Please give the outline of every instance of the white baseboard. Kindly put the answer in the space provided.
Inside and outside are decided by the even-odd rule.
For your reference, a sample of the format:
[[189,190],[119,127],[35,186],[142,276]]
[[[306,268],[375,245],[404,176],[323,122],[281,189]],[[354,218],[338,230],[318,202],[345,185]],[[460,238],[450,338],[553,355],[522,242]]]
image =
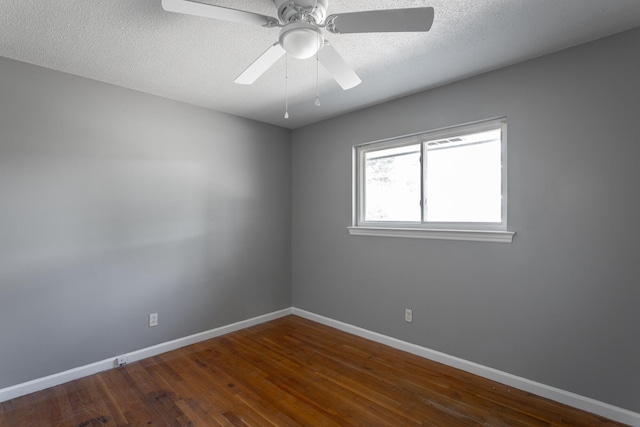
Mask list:
[[[246,328],[292,314],[292,307],[274,312],[199,333],[135,351],[126,354],[129,364],[137,361],[163,353]],[[118,366],[117,355],[104,360],[27,382],[0,389],[0,402],[2,402],[51,387],[101,372]]]
[[520,377],[472,362],[371,331],[309,312],[301,309],[293,308],[292,313],[298,316],[395,348],[489,379],[551,400],[613,420],[633,426],[640,427],[640,414],[583,396]]

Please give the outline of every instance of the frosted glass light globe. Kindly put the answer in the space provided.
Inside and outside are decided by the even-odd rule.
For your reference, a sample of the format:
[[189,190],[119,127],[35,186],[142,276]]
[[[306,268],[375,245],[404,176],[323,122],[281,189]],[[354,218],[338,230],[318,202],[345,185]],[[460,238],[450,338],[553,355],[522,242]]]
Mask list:
[[287,25],[281,30],[279,38],[281,44],[288,54],[299,59],[306,59],[312,57],[322,46],[324,42],[324,38],[319,29],[307,23],[300,22]]

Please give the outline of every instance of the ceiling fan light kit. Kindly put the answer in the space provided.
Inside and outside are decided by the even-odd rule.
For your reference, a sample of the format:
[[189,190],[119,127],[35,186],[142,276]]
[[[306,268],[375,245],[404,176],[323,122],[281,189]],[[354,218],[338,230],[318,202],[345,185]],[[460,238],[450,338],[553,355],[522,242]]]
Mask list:
[[252,84],[286,53],[294,58],[307,59],[317,55],[317,60],[345,91],[356,86],[362,82],[355,72],[329,42],[323,37],[323,28],[332,34],[382,32],[426,32],[431,28],[434,17],[434,10],[430,7],[378,10],[336,14],[327,16],[328,0],[273,0],[279,19],[246,11],[197,2],[192,0],[162,0],[162,8],[167,11],[253,25],[259,25],[266,28],[281,27],[278,41],[271,46],[233,81],[240,84]]
[[300,59],[306,59],[315,55],[324,43],[324,37],[319,28],[306,22],[296,22],[284,26],[280,32],[279,41],[281,45],[287,53],[293,57]]

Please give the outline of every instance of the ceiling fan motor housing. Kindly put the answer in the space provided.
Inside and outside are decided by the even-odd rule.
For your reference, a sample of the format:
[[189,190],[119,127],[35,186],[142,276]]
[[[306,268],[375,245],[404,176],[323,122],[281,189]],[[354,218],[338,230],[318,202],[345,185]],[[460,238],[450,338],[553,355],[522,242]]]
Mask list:
[[327,16],[326,12],[328,4],[328,0],[273,0],[278,12],[278,16],[283,23],[302,22],[308,22],[314,24],[321,24]]

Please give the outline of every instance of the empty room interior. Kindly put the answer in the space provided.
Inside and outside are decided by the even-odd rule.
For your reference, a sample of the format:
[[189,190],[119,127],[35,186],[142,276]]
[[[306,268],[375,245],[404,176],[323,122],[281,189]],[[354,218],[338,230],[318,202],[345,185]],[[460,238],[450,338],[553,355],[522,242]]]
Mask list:
[[640,2],[636,0],[418,0],[373,2],[337,0],[165,0],[89,2],[0,0],[0,425],[266,425],[493,425],[640,425],[640,223],[640,141],[637,122],[640,111]]

